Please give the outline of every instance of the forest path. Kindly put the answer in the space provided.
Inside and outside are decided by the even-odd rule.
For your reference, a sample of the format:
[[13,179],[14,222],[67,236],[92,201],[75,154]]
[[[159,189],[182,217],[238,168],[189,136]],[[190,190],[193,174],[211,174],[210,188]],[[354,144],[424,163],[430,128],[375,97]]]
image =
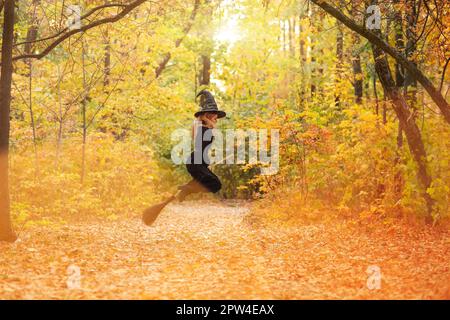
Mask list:
[[[430,229],[419,232],[404,233],[399,231],[357,232],[348,226],[314,224],[273,228],[251,226],[244,218],[247,208],[245,204],[229,202],[214,202],[203,204],[189,200],[181,204],[170,204],[151,228],[143,225],[138,217],[111,221],[106,219],[73,223],[61,226],[36,226],[23,231],[19,242],[11,244],[0,243],[0,299],[29,299],[97,299],[317,299],[438,298],[450,298],[450,237],[448,232],[437,232]],[[372,265],[378,266],[382,274],[381,289],[372,291],[367,288],[367,268]]]

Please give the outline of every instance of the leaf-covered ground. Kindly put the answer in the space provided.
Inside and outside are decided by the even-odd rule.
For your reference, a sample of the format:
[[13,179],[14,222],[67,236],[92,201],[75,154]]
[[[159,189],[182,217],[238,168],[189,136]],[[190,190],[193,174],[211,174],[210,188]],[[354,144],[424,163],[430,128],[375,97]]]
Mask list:
[[[265,299],[367,299],[404,298],[411,299],[450,298],[450,236],[448,232],[429,228],[409,228],[400,226],[370,230],[350,224],[313,224],[288,227],[258,227],[246,221],[246,205],[228,202],[213,202],[206,204],[192,201],[168,206],[154,226],[146,228],[137,217],[114,221],[97,219],[76,222],[61,226],[36,226],[21,232],[20,241],[14,244],[0,243],[0,298],[5,299]],[[369,266],[379,266],[382,275],[381,288],[377,290],[368,290],[367,283]],[[80,288],[73,288],[74,266],[80,270]]]

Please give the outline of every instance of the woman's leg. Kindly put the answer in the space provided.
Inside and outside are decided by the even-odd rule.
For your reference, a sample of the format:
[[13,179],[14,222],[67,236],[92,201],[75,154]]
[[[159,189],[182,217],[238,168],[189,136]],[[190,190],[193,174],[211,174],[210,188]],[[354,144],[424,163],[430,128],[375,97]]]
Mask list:
[[199,181],[209,192],[216,193],[221,189],[222,185],[218,177],[211,171],[205,166],[202,170],[202,174],[199,180]]
[[205,188],[198,182],[194,179],[192,180],[186,184],[178,187],[179,190],[175,197],[177,199],[181,202],[182,201],[189,195],[193,193],[206,192],[207,192],[206,188]]
[[210,171],[208,167],[203,165],[187,165],[188,172],[190,173],[193,178],[190,182],[184,185],[179,187],[180,191],[176,197],[181,201],[191,193],[208,192],[217,193],[221,188],[221,183],[218,177],[214,173]]
[[200,185],[207,189],[203,192],[210,192],[214,193],[218,192],[221,188],[221,183],[218,177],[205,165],[188,165],[187,167],[188,171],[195,180],[200,183]]

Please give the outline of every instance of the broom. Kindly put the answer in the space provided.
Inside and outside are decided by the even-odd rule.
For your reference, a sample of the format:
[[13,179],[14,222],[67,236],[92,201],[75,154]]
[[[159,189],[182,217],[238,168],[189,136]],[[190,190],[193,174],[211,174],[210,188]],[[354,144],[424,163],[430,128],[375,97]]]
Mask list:
[[144,223],[148,226],[151,226],[157,218],[161,212],[171,201],[175,199],[175,195],[172,196],[163,202],[154,205],[145,209],[143,213],[142,219]]
[[[148,226],[151,226],[157,218],[161,212],[170,202],[174,200],[181,191],[181,190],[177,192],[177,193],[166,200],[158,204],[156,204],[144,210],[142,218],[143,222]],[[229,156],[224,159],[223,160],[213,164],[212,164],[211,168],[218,164],[222,163],[226,160],[232,156]]]

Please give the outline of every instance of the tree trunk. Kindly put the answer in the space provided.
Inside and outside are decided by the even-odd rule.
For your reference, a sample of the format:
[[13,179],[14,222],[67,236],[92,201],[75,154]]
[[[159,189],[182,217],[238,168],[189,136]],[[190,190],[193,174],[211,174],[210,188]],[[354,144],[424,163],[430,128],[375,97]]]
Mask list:
[[398,124],[397,141],[397,150],[394,162],[395,173],[394,178],[394,192],[395,200],[396,202],[400,200],[402,196],[405,182],[402,171],[399,167],[399,163],[400,164],[402,159],[400,150],[401,151],[403,147],[403,131],[400,123]]
[[[316,46],[314,42],[314,40],[313,40],[309,43],[311,43],[310,48],[310,57],[311,55],[310,62],[310,84],[311,98],[314,98],[317,89],[316,85],[317,75],[317,69],[316,64],[317,66],[316,55]],[[313,21],[311,20],[311,23],[310,28],[313,34],[318,32],[317,31]],[[310,8],[310,15],[310,19],[312,19],[311,17],[314,16],[313,8]]]
[[[406,14],[406,35],[407,41],[406,43],[405,54],[408,60],[412,60],[412,56],[416,50],[416,45],[415,41],[416,37],[417,15],[416,1],[407,0],[407,2],[409,9]],[[409,93],[411,104],[416,107],[417,93],[417,81],[410,76],[407,70],[405,70],[405,88],[408,84],[411,86],[410,95]]]
[[392,75],[387,58],[384,53],[379,47],[372,45],[373,54],[374,58],[376,71],[384,88],[387,95],[392,102],[393,108],[399,120],[400,125],[404,132],[407,140],[410,151],[418,167],[417,173],[422,195],[425,199],[428,213],[427,220],[429,223],[431,220],[431,215],[433,208],[434,201],[427,192],[427,189],[431,186],[432,179],[428,171],[427,164],[427,156],[419,128],[412,117],[405,99],[395,84]]
[[[322,63],[322,59],[324,52],[321,46],[316,44],[321,42],[314,40],[312,41],[317,43],[314,43],[311,46],[311,97],[321,96],[323,88],[320,84],[323,77],[324,71]],[[323,22],[315,7],[311,7],[310,10],[311,28],[311,32],[317,36],[320,40],[320,35],[322,30]],[[316,17],[318,17],[319,21],[315,21]]]
[[207,45],[200,57],[201,61],[201,69],[199,75],[199,86],[210,86],[211,64],[211,51],[213,47],[213,30],[211,29],[213,13],[213,9],[211,0],[205,0],[205,4],[207,5],[207,9],[205,15],[206,30],[203,39]]
[[375,73],[372,78],[373,85],[373,89],[375,101],[375,113],[377,116],[377,120],[379,116],[379,101],[377,89],[376,81],[377,77]]
[[155,78],[159,78],[159,77],[162,73],[166,67],[171,57],[171,53],[169,52],[168,52],[164,54],[163,58],[156,69],[155,70]]
[[300,70],[301,74],[299,86],[300,86],[299,94],[299,98],[300,104],[304,104],[303,103],[305,99],[305,74],[307,63],[307,59],[305,47],[305,36],[303,32],[302,20],[302,16],[300,14],[298,23],[299,25],[299,54]]
[[83,96],[81,104],[82,110],[82,159],[80,179],[82,185],[84,182],[86,167],[86,150],[87,128],[87,121],[86,116],[88,97],[88,90],[86,78],[86,50],[85,46],[84,39],[82,39],[82,67],[83,89]]
[[[394,20],[395,40],[395,46],[397,51],[403,53],[405,48],[404,49],[403,28],[403,20],[401,11],[397,8],[395,8]],[[395,64],[396,76],[396,84],[400,89],[404,84],[404,68],[397,60]],[[394,3],[398,5],[399,0],[395,0]]]
[[[399,121],[398,127],[397,138],[397,146],[396,155],[394,161],[394,166],[396,171],[394,181],[394,193],[396,200],[400,200],[403,191],[404,183],[402,172],[399,167],[401,160],[401,150],[403,146],[403,130],[401,125]],[[395,6],[394,8],[395,12],[394,17],[395,43],[396,50],[400,52],[404,52],[405,50],[404,46],[403,29],[403,18],[402,13],[399,8]],[[396,60],[395,67],[395,71],[396,85],[398,89],[404,86],[404,96],[407,100],[407,87],[405,83],[405,76],[404,78],[405,71],[403,66]],[[398,5],[400,0],[395,0],[394,3]]]
[[305,43],[303,31],[302,20],[302,16],[299,16],[299,53],[301,64],[304,69],[305,66],[307,61],[305,47]]
[[[354,77],[353,85],[354,89],[355,101],[356,103],[361,104],[362,103],[363,89],[362,69],[361,62],[360,54],[356,52],[353,55],[352,59],[353,79]],[[358,43],[359,45],[359,37],[354,35],[353,40],[354,38],[354,43]]]
[[[104,39],[103,43],[104,45],[104,53],[103,80],[103,84],[106,88],[110,83],[111,63],[111,40],[109,34],[109,27],[105,28]],[[105,5],[108,5],[110,2],[110,0],[105,0]]]
[[[29,99],[28,104],[30,116],[30,120],[32,131],[34,151],[36,176],[37,176],[39,171],[39,167],[37,145],[37,141],[36,126],[34,117],[33,102],[32,95],[33,73],[33,63],[32,59],[26,59],[26,64],[29,70],[27,76],[28,76],[29,94]],[[34,53],[33,43],[37,40],[38,32],[36,9],[40,3],[40,0],[33,0],[33,5],[30,24],[30,27],[27,32],[26,42],[24,50],[25,54],[30,54]]]
[[106,88],[110,83],[111,63],[111,47],[109,33],[108,29],[106,27],[105,35],[104,46],[104,75],[103,84]]
[[2,39],[2,58],[0,82],[0,182],[0,241],[8,241],[13,242],[18,238],[12,229],[10,214],[9,179],[9,161],[8,157],[9,149],[10,121],[11,88],[13,68],[12,63],[12,54],[14,31],[15,0],[5,0],[4,5],[4,17]]
[[60,68],[60,67],[59,63],[57,66],[58,76],[57,86],[58,104],[58,128],[56,146],[56,162],[57,166],[59,166],[59,162],[61,151],[62,143],[63,121],[62,101],[61,84],[62,80],[62,76]]
[[295,29],[295,18],[292,22],[290,17],[289,16],[288,20],[288,24],[289,42],[289,48],[290,56],[294,58],[295,56],[295,47],[294,43]]
[[336,67],[336,77],[335,81],[336,85],[335,100],[335,107],[339,109],[340,107],[340,85],[339,85],[342,72],[343,72],[344,58],[344,39],[343,28],[342,24],[338,21],[337,22],[337,29],[338,27],[336,42],[336,54],[337,58]]
[[211,83],[210,82],[211,62],[209,54],[206,54],[201,56],[202,65],[202,69],[199,75],[199,85],[202,86],[207,86]]
[[[361,52],[360,54],[361,46],[361,41],[360,37],[357,33],[353,32],[352,35],[352,45],[353,43],[352,57],[353,84],[355,101],[358,104],[362,104],[363,90],[363,74],[361,62]],[[351,15],[356,19],[361,16],[359,15],[356,9],[356,4],[352,1],[351,10]],[[374,86],[374,91],[376,98],[376,104],[377,108],[376,112],[378,116],[378,99],[376,89]],[[374,85],[376,85],[376,77],[374,74]]]

